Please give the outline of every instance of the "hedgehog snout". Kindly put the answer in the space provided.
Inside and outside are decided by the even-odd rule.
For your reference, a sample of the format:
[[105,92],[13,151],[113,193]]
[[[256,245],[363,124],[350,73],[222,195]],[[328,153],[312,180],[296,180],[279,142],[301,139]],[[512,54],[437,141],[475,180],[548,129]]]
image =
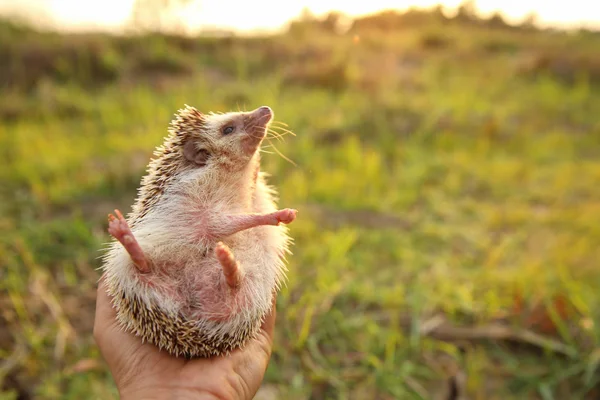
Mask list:
[[266,135],[267,130],[267,126],[273,117],[273,112],[269,106],[262,106],[249,113],[244,121],[245,131],[248,136],[243,139],[244,147],[244,153],[249,154],[254,153]]
[[265,119],[267,115],[268,117],[269,122],[273,115],[272,109],[270,107],[266,106],[262,106],[257,109],[253,112],[260,114],[258,116],[260,117],[265,116]]
[[266,106],[262,106],[249,113],[245,121],[245,125],[246,131],[249,135],[256,136],[264,136],[266,131],[266,127],[273,117],[273,113],[270,107]]

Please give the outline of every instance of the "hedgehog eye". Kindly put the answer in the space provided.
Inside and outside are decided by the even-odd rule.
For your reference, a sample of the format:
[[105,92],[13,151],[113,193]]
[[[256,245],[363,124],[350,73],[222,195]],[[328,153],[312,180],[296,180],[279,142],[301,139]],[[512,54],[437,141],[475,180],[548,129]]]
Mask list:
[[189,140],[184,146],[184,155],[187,160],[199,166],[205,166],[210,156],[210,152],[204,148],[198,148],[195,142]]
[[234,126],[228,126],[223,129],[223,134],[227,135],[228,134],[232,134],[230,133],[234,132],[235,128]]

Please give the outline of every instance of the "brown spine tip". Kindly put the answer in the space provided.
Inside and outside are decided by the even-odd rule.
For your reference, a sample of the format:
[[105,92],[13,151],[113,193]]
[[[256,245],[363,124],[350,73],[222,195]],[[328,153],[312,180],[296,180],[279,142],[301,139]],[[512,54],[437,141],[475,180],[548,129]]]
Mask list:
[[241,284],[242,273],[240,264],[235,259],[230,249],[226,245],[221,242],[219,242],[215,248],[215,254],[220,263],[222,267],[224,276],[229,287],[233,289],[237,288]]

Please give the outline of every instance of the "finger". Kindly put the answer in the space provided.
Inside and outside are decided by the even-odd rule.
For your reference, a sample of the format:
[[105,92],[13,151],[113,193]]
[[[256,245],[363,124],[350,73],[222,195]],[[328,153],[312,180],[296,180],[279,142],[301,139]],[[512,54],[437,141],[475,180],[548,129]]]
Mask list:
[[116,311],[114,308],[110,297],[107,291],[107,286],[105,280],[105,274],[100,279],[98,284],[96,302],[95,329],[94,334],[99,336],[97,339],[103,342],[108,338],[106,334],[110,333],[112,335],[118,325]]
[[94,337],[106,361],[110,365],[114,365],[131,353],[137,351],[141,346],[141,341],[133,335],[123,330],[117,320],[116,310],[114,309],[110,298],[108,294],[104,275],[99,282],[97,291],[96,312],[94,326]]
[[113,308],[109,297],[107,293],[107,288],[105,282],[105,275],[102,275],[98,283],[96,301],[96,309],[94,325],[94,337],[100,347],[102,346],[106,338],[106,333],[108,329],[107,325],[112,321],[116,321],[116,312]]
[[243,398],[253,398],[260,386],[269,363],[272,352],[273,336],[276,317],[276,301],[277,297],[274,292],[270,312],[264,317],[260,333],[256,339],[250,342],[248,346],[238,350],[231,354],[230,358],[233,362],[234,369],[245,383],[246,396]]
[[167,364],[167,368],[173,371],[178,365],[171,364],[167,353],[161,353],[156,347],[149,343],[144,343],[133,334],[125,331],[118,322],[116,311],[113,307],[111,299],[107,292],[107,287],[104,275],[99,282],[97,293],[96,314],[94,328],[94,336],[103,357],[112,373],[118,387],[123,388],[141,379],[143,375],[152,374],[157,372],[151,368],[159,369]]

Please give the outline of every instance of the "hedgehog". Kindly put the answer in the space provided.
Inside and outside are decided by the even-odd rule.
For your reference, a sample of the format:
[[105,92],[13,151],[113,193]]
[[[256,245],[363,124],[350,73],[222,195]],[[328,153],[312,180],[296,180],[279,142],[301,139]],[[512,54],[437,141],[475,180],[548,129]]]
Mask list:
[[286,280],[286,266],[292,240],[287,225],[296,219],[297,209],[277,209],[277,190],[266,182],[268,177],[260,168],[260,148],[274,115],[270,107],[263,106],[249,112],[205,113],[187,105],[176,113],[170,124],[163,144],[156,149],[141,183],[136,200],[126,219],[118,209],[109,215],[108,230],[113,239],[104,257],[102,268],[107,288],[121,328],[173,355],[187,358],[220,356],[242,347],[258,334],[262,322],[271,309],[274,298]]

